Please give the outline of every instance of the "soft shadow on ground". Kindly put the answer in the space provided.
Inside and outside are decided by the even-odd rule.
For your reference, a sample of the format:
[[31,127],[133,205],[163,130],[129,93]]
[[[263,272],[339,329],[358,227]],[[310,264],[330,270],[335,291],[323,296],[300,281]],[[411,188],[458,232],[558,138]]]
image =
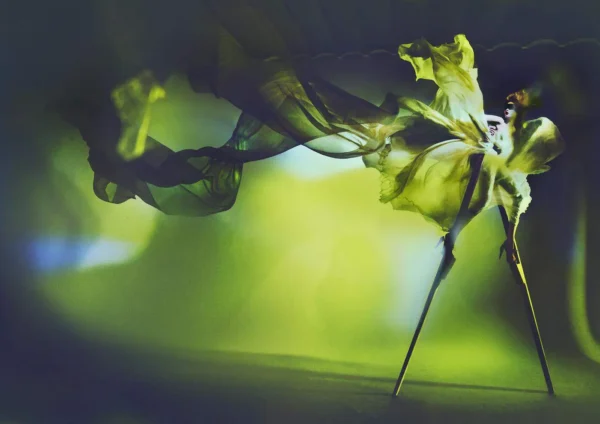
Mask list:
[[[363,365],[343,364],[304,358],[220,353],[216,352],[185,360],[167,355],[145,356],[137,354],[128,355],[108,350],[101,355],[76,358],[67,354],[62,357],[40,356],[36,366],[25,360],[15,367],[5,367],[0,385],[0,418],[12,423],[140,424],[230,423],[278,423],[461,422],[512,423],[519,422],[578,423],[597,422],[600,410],[591,387],[588,395],[549,396],[542,390],[429,381],[407,380],[398,398],[391,397],[395,377],[381,377],[380,370]],[[16,363],[14,358],[5,357],[4,365]]]

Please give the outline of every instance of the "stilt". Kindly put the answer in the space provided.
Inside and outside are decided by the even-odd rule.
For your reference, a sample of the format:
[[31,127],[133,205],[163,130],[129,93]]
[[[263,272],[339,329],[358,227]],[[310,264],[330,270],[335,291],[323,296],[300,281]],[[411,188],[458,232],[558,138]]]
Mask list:
[[[468,208],[471,202],[479,176],[483,159],[482,153],[471,156],[471,176],[456,220],[449,232],[443,239],[444,247],[444,254],[426,301],[394,389],[393,396],[398,396],[413,352],[415,348],[428,312],[436,292],[441,282],[446,276],[452,267],[455,260],[452,252],[456,238],[466,223],[469,213]],[[514,258],[508,258],[508,262],[515,281],[521,290],[525,304],[527,316],[529,321],[537,351],[549,394],[553,395],[554,391],[544,350],[528,286],[526,281],[517,246],[515,241],[514,250]],[[505,210],[501,205],[499,209],[505,230],[508,238],[509,221]]]
[[443,238],[444,248],[444,254],[436,275],[433,282],[418,324],[414,334],[397,381],[394,389],[393,396],[398,396],[413,352],[419,337],[428,312],[436,292],[441,282],[447,275],[454,263],[455,259],[452,252],[456,238],[468,220],[469,207],[475,190],[481,169],[484,154],[475,154],[470,157],[471,176],[463,197],[462,203],[454,223],[447,235]]
[[[521,291],[525,305],[526,312],[536,347],[540,363],[544,376],[548,393],[554,396],[554,391],[543,345],[533,306],[529,289],[526,280],[517,245],[515,240],[514,249],[514,257],[506,257],[516,283],[519,287]],[[499,209],[505,230],[508,237],[508,232],[509,224],[508,217],[504,208],[500,205]]]

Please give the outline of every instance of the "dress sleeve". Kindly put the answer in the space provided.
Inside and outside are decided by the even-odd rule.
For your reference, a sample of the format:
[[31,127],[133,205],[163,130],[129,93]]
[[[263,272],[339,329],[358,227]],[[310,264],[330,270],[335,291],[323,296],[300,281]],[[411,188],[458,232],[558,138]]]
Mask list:
[[565,143],[560,132],[554,123],[546,118],[542,117],[537,119],[526,122],[519,134],[515,138],[515,144],[513,153],[509,159],[508,165],[510,169],[517,170],[526,174],[537,174],[548,171],[551,168],[546,164],[554,159],[564,151]]

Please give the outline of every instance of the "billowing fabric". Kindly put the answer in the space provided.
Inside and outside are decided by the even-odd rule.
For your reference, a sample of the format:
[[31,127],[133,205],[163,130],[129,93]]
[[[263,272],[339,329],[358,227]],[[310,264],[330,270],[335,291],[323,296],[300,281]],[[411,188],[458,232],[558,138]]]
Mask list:
[[[90,164],[95,172],[94,189],[98,197],[108,202],[119,203],[136,197],[167,214],[203,216],[227,210],[234,205],[241,182],[244,163],[269,158],[299,146],[338,159],[362,157],[365,165],[381,172],[381,201],[401,210],[409,210],[419,213],[447,232],[457,214],[470,175],[469,156],[475,153],[485,153],[483,167],[470,208],[473,215],[489,207],[500,204],[506,207],[510,219],[515,223],[530,201],[530,192],[526,176],[548,170],[547,162],[562,152],[563,143],[557,128],[547,118],[526,122],[521,132],[513,133],[500,119],[486,117],[483,107],[483,97],[477,81],[473,49],[464,35],[457,35],[453,42],[436,47],[423,40],[399,46],[399,58],[412,64],[417,79],[432,80],[439,88],[431,104],[389,93],[382,105],[375,105],[351,94],[316,76],[300,72],[291,65],[278,61],[256,61],[248,57],[231,36],[224,34],[219,49],[219,67],[215,87],[216,93],[243,111],[229,140],[219,148],[205,148],[175,152],[145,134],[153,103],[163,95],[159,85],[145,74],[114,89],[113,99],[120,121],[120,137],[117,146],[87,141],[90,146]],[[487,131],[490,119],[498,121],[494,136]]]

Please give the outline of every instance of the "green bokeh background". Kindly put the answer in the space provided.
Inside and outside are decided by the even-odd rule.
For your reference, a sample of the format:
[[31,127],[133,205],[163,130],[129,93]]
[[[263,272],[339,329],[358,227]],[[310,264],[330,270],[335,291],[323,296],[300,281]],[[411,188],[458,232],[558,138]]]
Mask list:
[[[191,24],[189,9],[162,5],[161,13],[98,3],[70,24],[69,30],[53,32],[39,24],[35,32],[36,61],[44,64],[43,78],[28,64],[13,79],[20,90],[13,122],[25,130],[7,145],[5,189],[2,302],[3,373],[1,411],[8,422],[54,423],[345,422],[386,420],[416,422],[597,421],[600,389],[598,289],[593,283],[596,272],[596,158],[594,104],[599,56],[592,44],[567,47],[475,49],[487,108],[494,113],[506,93],[528,84],[550,63],[563,73],[560,86],[576,81],[543,111],[561,128],[570,148],[549,173],[531,178],[534,202],[523,219],[518,238],[558,397],[549,400],[519,295],[505,263],[496,257],[504,235],[497,211],[483,213],[466,228],[456,247],[457,264],[437,294],[411,365],[402,398],[391,404],[389,396],[441,255],[437,231],[418,216],[379,204],[379,175],[358,163],[323,158],[300,147],[280,157],[245,166],[241,191],[234,208],[222,214],[196,219],[164,216],[136,200],[120,205],[104,204],[93,195],[86,147],[75,130],[40,112],[45,99],[90,69],[126,74],[150,64],[166,75],[167,99],[157,104],[149,134],[176,150],[222,144],[232,132],[239,110],[207,93],[195,93],[181,72],[167,72],[155,63],[170,63],[170,48],[199,28]],[[471,7],[406,6],[380,1],[387,13],[361,13],[327,3],[316,19],[319,2],[309,2],[304,9],[290,1],[286,13],[296,12],[297,31],[283,19],[276,22],[291,46],[301,53],[342,52],[396,45],[423,36],[440,43],[464,31],[474,44],[554,38],[563,41],[592,34],[585,18],[594,12],[580,8],[580,25],[558,25],[548,10],[507,2],[488,8],[494,19],[474,19]],[[413,82],[412,70],[401,66],[393,55],[305,60],[332,81],[376,103],[387,89],[425,99],[432,95],[431,85]],[[73,265],[108,253],[94,248],[107,240],[129,243],[126,255],[103,265],[65,267],[48,272],[35,271],[25,248],[27,242],[45,236],[92,241]],[[248,36],[256,25],[240,26],[233,13],[231,26],[260,57],[273,46],[265,38]],[[538,29],[519,23],[509,32],[500,16],[526,19],[513,8],[537,11]],[[69,34],[77,30],[96,56],[76,55]],[[283,11],[274,1],[261,3],[274,16]],[[87,19],[96,23],[93,36],[83,29]],[[408,8],[413,15],[395,23]],[[44,33],[53,43],[44,50]]]

